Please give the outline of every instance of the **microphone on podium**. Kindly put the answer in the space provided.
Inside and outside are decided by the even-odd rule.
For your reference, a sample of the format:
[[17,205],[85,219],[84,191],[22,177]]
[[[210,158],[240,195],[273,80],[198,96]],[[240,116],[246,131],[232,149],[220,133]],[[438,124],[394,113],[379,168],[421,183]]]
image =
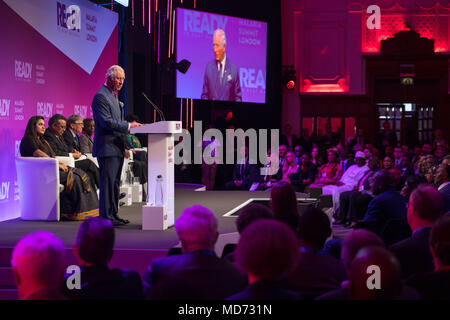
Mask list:
[[142,92],[142,94],[147,101],[153,106],[160,116],[161,121],[165,121],[165,118],[163,112],[155,105],[157,104],[155,104],[148,98],[144,92]]

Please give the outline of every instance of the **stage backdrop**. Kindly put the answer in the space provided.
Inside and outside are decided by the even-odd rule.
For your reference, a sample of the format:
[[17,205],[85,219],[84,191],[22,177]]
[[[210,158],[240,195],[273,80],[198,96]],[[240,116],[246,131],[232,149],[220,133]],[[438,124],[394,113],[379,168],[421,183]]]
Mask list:
[[234,63],[239,70],[240,84],[242,91],[242,102],[265,103],[266,91],[266,64],[267,42],[267,23],[259,21],[239,18],[180,8],[176,9],[176,56],[178,61],[186,59],[191,62],[190,68],[186,74],[177,73],[177,97],[200,99],[202,91],[205,67],[214,58],[213,47],[213,34],[216,29],[224,29],[226,36],[226,57]]
[[29,118],[34,115],[43,115],[46,123],[53,114],[60,113],[66,116],[76,113],[84,118],[92,117],[91,102],[94,94],[104,82],[106,70],[110,65],[117,64],[118,56],[118,17],[116,13],[85,0],[0,0],[0,71],[0,221],[20,217],[19,194],[15,164],[15,158],[19,152],[19,145]]

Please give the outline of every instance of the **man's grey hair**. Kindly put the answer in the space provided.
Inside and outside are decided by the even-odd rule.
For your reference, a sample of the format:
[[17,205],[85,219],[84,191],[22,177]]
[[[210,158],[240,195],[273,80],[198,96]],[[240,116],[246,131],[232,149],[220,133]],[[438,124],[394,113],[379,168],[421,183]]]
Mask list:
[[114,66],[109,67],[107,71],[106,76],[105,75],[106,80],[114,78],[117,74],[119,70],[125,73],[123,68],[117,65],[112,65]]
[[16,245],[12,254],[11,266],[17,271],[20,277],[21,281],[30,282],[46,287],[59,287],[64,278],[65,266],[65,249],[62,241],[53,234],[49,232],[41,232],[43,231],[29,234],[22,238]]
[[214,33],[213,37],[217,36],[215,35],[221,36],[221,42],[222,46],[225,46],[226,44],[226,37],[225,33],[223,29],[216,29],[214,32]]
[[67,126],[70,127],[70,125],[76,123],[78,121],[83,121],[83,119],[80,115],[76,114],[74,114],[70,115],[67,119]]
[[175,229],[179,238],[190,244],[195,243],[199,243],[207,245],[213,244],[216,241],[218,229],[218,220],[214,215],[212,211],[205,207],[198,205],[193,206],[185,209],[180,217],[175,221]]

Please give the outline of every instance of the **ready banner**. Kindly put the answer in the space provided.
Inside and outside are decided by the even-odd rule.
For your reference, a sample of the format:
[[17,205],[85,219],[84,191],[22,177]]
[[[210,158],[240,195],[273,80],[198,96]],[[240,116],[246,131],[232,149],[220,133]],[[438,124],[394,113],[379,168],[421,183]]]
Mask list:
[[72,114],[79,114],[82,118],[92,117],[91,102],[95,93],[104,82],[107,68],[118,62],[118,15],[114,12],[85,0],[0,0],[0,42],[2,49],[0,53],[0,125],[0,221],[16,218],[20,216],[19,197],[15,164],[15,157],[19,155],[19,147],[28,119],[35,115],[41,115],[45,118],[46,126],[49,118],[57,112],[67,117]]

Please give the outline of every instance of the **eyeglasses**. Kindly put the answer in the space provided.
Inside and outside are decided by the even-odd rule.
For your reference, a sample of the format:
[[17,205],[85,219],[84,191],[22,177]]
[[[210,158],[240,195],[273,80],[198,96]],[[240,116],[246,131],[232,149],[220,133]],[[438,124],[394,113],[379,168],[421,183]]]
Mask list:
[[74,124],[78,125],[82,125],[83,126],[84,125],[83,122],[75,122]]

